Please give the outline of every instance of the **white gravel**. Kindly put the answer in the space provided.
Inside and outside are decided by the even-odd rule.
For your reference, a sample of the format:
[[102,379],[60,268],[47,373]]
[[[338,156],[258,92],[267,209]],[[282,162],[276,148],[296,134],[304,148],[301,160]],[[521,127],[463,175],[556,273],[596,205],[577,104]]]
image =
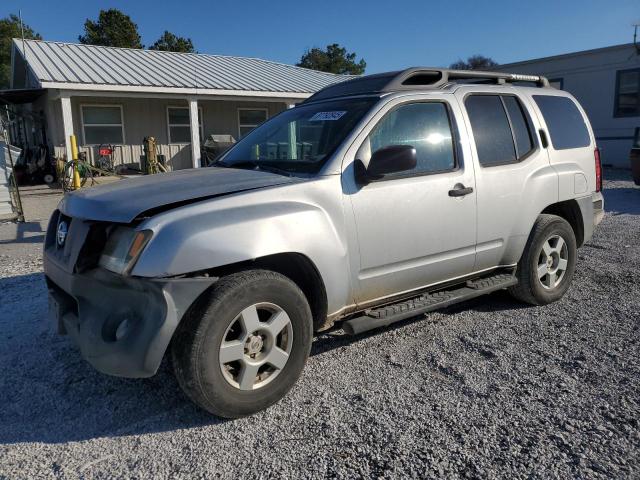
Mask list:
[[238,421],[221,421],[200,411],[183,396],[166,365],[150,380],[129,380],[102,376],[85,363],[66,337],[57,336],[46,320],[47,307],[40,252],[44,214],[30,219],[28,231],[18,232],[15,225],[0,225],[0,478],[41,478],[277,477],[300,478],[381,476],[385,477],[568,478],[640,478],[640,190],[629,181],[627,172],[610,172],[605,191],[608,212],[594,239],[581,249],[574,284],[562,301],[547,307],[525,307],[501,292],[381,331],[353,338],[336,331],[318,337],[303,377],[285,399],[265,412]]

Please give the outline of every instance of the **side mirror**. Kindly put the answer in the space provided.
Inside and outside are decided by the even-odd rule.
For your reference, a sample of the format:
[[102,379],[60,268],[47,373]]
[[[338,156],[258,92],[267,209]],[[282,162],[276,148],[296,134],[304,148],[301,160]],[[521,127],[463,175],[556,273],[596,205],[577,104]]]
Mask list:
[[415,168],[417,163],[417,156],[415,148],[409,145],[392,145],[380,149],[374,152],[369,162],[366,172],[368,179],[378,179],[387,174],[411,170]]

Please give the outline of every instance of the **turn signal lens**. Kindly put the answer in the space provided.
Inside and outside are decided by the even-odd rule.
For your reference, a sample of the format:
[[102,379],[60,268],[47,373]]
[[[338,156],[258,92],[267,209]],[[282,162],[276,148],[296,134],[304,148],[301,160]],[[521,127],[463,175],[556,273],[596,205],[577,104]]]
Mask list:
[[151,238],[152,234],[152,230],[145,230],[137,231],[128,227],[116,227],[110,233],[99,261],[100,266],[115,273],[126,274],[132,269],[137,259]]
[[131,245],[129,249],[128,256],[131,259],[137,258],[137,257],[141,252],[143,248],[151,237],[151,231],[147,230],[137,232]]

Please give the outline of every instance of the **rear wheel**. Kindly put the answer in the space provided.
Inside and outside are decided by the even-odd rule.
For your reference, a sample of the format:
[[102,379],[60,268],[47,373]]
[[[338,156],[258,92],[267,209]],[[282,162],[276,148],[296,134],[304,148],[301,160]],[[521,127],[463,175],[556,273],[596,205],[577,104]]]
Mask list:
[[518,284],[508,290],[514,297],[524,302],[536,305],[544,305],[555,301],[561,298],[569,287],[574,273],[577,255],[577,249],[575,235],[569,223],[561,217],[545,214],[539,216],[528,239],[525,249],[517,267]]
[[223,277],[214,287],[208,296],[200,300],[182,321],[173,343],[172,358],[177,379],[181,387],[194,402],[206,410],[221,417],[234,418],[252,414],[269,406],[281,399],[298,379],[309,355],[312,338],[312,319],[309,306],[303,293],[290,279],[274,272],[262,270],[251,270]]

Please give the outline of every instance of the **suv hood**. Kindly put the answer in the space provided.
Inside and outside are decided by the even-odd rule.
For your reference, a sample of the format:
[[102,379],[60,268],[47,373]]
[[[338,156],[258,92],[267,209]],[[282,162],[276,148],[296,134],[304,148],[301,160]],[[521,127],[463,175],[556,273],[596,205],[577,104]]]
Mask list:
[[303,178],[289,177],[264,171],[214,167],[195,169],[181,170],[163,174],[149,175],[128,179],[81,190],[65,195],[58,208],[66,215],[90,220],[129,223],[145,212],[169,209],[209,198],[261,188],[303,181]]

